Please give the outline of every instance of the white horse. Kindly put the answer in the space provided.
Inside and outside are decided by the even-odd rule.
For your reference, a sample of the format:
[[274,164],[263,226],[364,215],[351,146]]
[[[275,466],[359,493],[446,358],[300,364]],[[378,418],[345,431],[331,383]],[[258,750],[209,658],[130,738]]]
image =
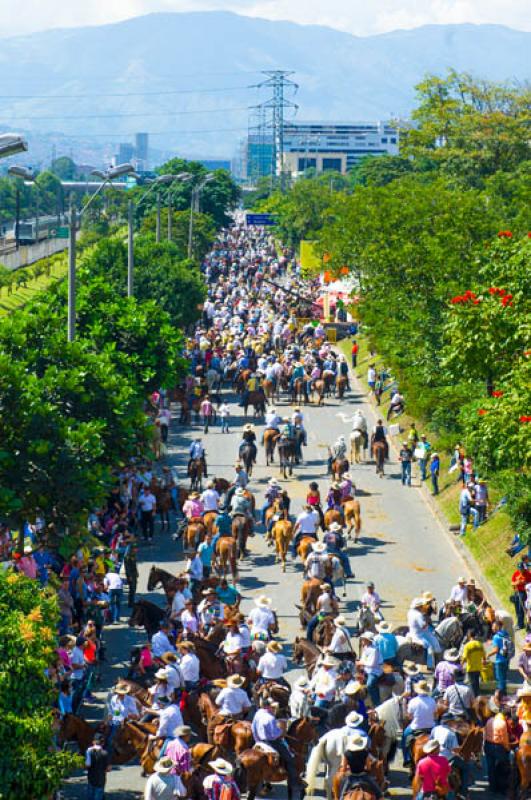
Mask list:
[[361,455],[364,441],[364,437],[363,433],[359,430],[353,430],[350,435],[351,459],[351,463],[356,463],[358,464],[362,462]]
[[332,800],[332,784],[333,778],[339,769],[349,736],[344,731],[344,729],[335,729],[328,732],[322,736],[312,750],[307,764],[305,780],[307,784],[306,797],[310,796],[315,794],[317,774],[322,763],[324,763],[326,768],[326,777],[325,781],[327,796],[327,800]]
[[393,757],[396,748],[396,744],[399,734],[402,729],[402,718],[401,699],[398,693],[400,687],[396,686],[392,688],[396,693],[379,705],[374,709],[379,722],[383,724],[385,733],[384,744],[382,748],[382,754],[386,762]]

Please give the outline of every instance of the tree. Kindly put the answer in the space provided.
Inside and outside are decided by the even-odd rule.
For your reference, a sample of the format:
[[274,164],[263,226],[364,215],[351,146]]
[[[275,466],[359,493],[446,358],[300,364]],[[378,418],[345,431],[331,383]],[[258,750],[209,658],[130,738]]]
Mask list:
[[62,156],[53,160],[51,167],[51,172],[62,180],[73,180],[76,174],[76,166],[73,160],[70,157]]
[[[216,230],[215,222],[209,214],[195,211],[193,217],[193,254],[196,259],[201,260],[209,250],[215,238]],[[188,257],[188,248],[190,217],[190,210],[184,211],[173,211],[172,216],[172,241],[176,249],[176,254],[181,261]],[[144,217],[141,228],[142,233],[148,236],[153,237],[156,226],[156,212],[152,211]]]
[[0,570],[0,649],[6,668],[0,672],[0,744],[2,751],[0,762],[0,796],[6,800],[19,800],[24,797],[41,798],[50,797],[81,759],[67,751],[59,751],[55,748],[51,707],[53,700],[52,685],[45,672],[54,659],[55,632],[58,622],[57,602],[52,593],[36,591],[35,582],[10,570]]
[[387,155],[379,156],[365,156],[351,171],[349,176],[354,186],[361,185],[384,186],[412,172],[414,169],[412,162],[408,159],[397,156]]

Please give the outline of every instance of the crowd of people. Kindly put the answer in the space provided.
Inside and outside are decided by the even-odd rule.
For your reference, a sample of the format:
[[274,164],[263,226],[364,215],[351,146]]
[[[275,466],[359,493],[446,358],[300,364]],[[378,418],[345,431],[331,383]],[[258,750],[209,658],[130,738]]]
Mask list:
[[[281,390],[290,398],[299,379],[308,398],[321,381],[333,391],[350,379],[347,361],[327,340],[323,323],[298,325],[316,287],[302,284],[290,252],[279,253],[268,234],[237,225],[222,232],[203,266],[208,289],[202,320],[185,346],[190,372],[178,395],[184,408],[197,410],[206,434],[218,416],[221,432],[230,432],[231,408],[227,400],[234,386],[242,403],[268,399],[261,442],[251,424],[244,425],[231,476],[209,476],[208,455],[202,436],[193,439],[188,455],[189,471],[201,464],[198,486],[190,493],[178,485],[170,468],[147,461],[129,464],[116,473],[116,483],[103,507],[90,515],[87,525],[91,543],[62,564],[47,546],[44,520],[27,526],[25,552],[19,553],[5,530],[0,541],[7,563],[43,586],[57,573],[60,616],[57,655],[47,674],[56,688],[59,746],[70,717],[84,714],[105,659],[110,628],[120,622],[126,597],[133,622],[141,611],[148,636],[133,652],[129,671],[109,690],[103,721],[85,749],[89,799],[102,799],[108,771],[130,749],[148,775],[144,800],[177,796],[238,800],[245,782],[252,796],[265,784],[286,778],[290,793],[314,792],[316,770],[322,761],[328,766],[328,797],[336,770],[341,779],[333,797],[341,800],[358,787],[371,797],[380,799],[396,777],[390,768],[396,743],[400,742],[404,766],[411,765],[414,791],[423,797],[467,796],[484,756],[490,789],[504,791],[523,736],[531,722],[531,639],[516,660],[511,616],[493,609],[474,579],[459,578],[439,604],[429,591],[412,599],[402,627],[384,619],[381,587],[368,580],[352,625],[339,596],[351,576],[349,510],[359,536],[359,504],[348,460],[351,452],[343,435],[330,445],[327,484],[310,481],[299,513],[287,488],[273,477],[268,482],[262,506],[257,509],[251,469],[266,438],[292,449],[294,463],[302,460],[307,438],[304,409],[295,402],[289,412],[278,403]],[[232,540],[235,525],[242,531],[241,556],[252,559],[246,538],[258,530],[277,548],[285,540],[302,566],[301,618],[307,636],[294,644],[292,656],[278,638],[278,614],[287,611],[265,594],[254,596],[252,610],[242,613],[233,562],[221,575],[224,543]],[[177,525],[190,552],[179,577],[159,571],[168,606],[152,621],[149,601],[137,598],[138,543],[152,543],[158,515],[161,530]],[[434,494],[438,492],[439,458],[412,424],[399,452],[402,484],[411,485],[411,460],[418,460],[422,481],[430,477]],[[156,458],[161,456],[171,422],[171,395],[162,390],[149,397]],[[354,413],[350,435],[366,449],[377,442],[388,448],[387,431],[381,419],[373,427],[361,411]],[[513,576],[517,619],[531,575],[524,560]],[[479,479],[466,517],[488,500]],[[508,691],[510,661],[516,661],[519,689]],[[464,491],[471,492],[467,461],[459,455]],[[405,400],[395,391],[393,413],[400,414]],[[480,692],[494,678],[494,694]]]

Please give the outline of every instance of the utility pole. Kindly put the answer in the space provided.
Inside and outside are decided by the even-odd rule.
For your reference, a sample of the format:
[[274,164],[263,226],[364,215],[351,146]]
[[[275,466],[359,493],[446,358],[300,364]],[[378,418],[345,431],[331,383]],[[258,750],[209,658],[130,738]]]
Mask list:
[[263,104],[264,109],[269,107],[272,112],[272,134],[274,174],[279,182],[282,192],[285,188],[284,155],[284,114],[286,109],[298,110],[298,105],[285,98],[286,90],[291,88],[295,93],[299,86],[288,77],[295,72],[283,70],[262,71],[269,78],[261,84],[260,88],[267,87],[272,90],[273,96]]
[[68,310],[67,333],[67,339],[69,343],[73,342],[75,338],[76,316],[76,233],[77,225],[74,194],[72,193],[70,197],[69,213],[70,215],[69,238],[68,263]]
[[129,199],[128,206],[128,260],[127,283],[127,297],[133,297],[134,293],[134,208],[133,201]]
[[156,199],[156,244],[160,243],[161,239],[161,203],[160,192],[157,192]]
[[170,190],[168,197],[168,206],[167,229],[167,237],[168,241],[172,242],[172,215],[173,211],[172,206],[172,196]]
[[16,190],[16,198],[15,221],[15,238],[16,250],[18,250],[20,245],[20,187],[17,181]]

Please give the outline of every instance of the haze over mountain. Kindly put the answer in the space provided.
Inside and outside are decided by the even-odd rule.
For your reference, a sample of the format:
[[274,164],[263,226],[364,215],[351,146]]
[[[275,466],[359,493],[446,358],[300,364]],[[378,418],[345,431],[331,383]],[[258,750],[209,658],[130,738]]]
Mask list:
[[1,40],[2,107],[0,113],[0,126],[33,131],[51,131],[101,142],[126,140],[136,131],[150,131],[154,147],[179,149],[183,154],[229,155],[248,127],[248,108],[269,98],[268,89],[246,88],[265,79],[260,70],[291,69],[300,88],[294,99],[300,107],[296,119],[372,120],[407,115],[414,104],[414,85],[428,72],[441,74],[451,67],[488,79],[525,81],[531,74],[531,33],[494,25],[469,25],[428,26],[361,38],[329,28],[251,18],[225,12],[157,13],[110,25],[49,31]]

